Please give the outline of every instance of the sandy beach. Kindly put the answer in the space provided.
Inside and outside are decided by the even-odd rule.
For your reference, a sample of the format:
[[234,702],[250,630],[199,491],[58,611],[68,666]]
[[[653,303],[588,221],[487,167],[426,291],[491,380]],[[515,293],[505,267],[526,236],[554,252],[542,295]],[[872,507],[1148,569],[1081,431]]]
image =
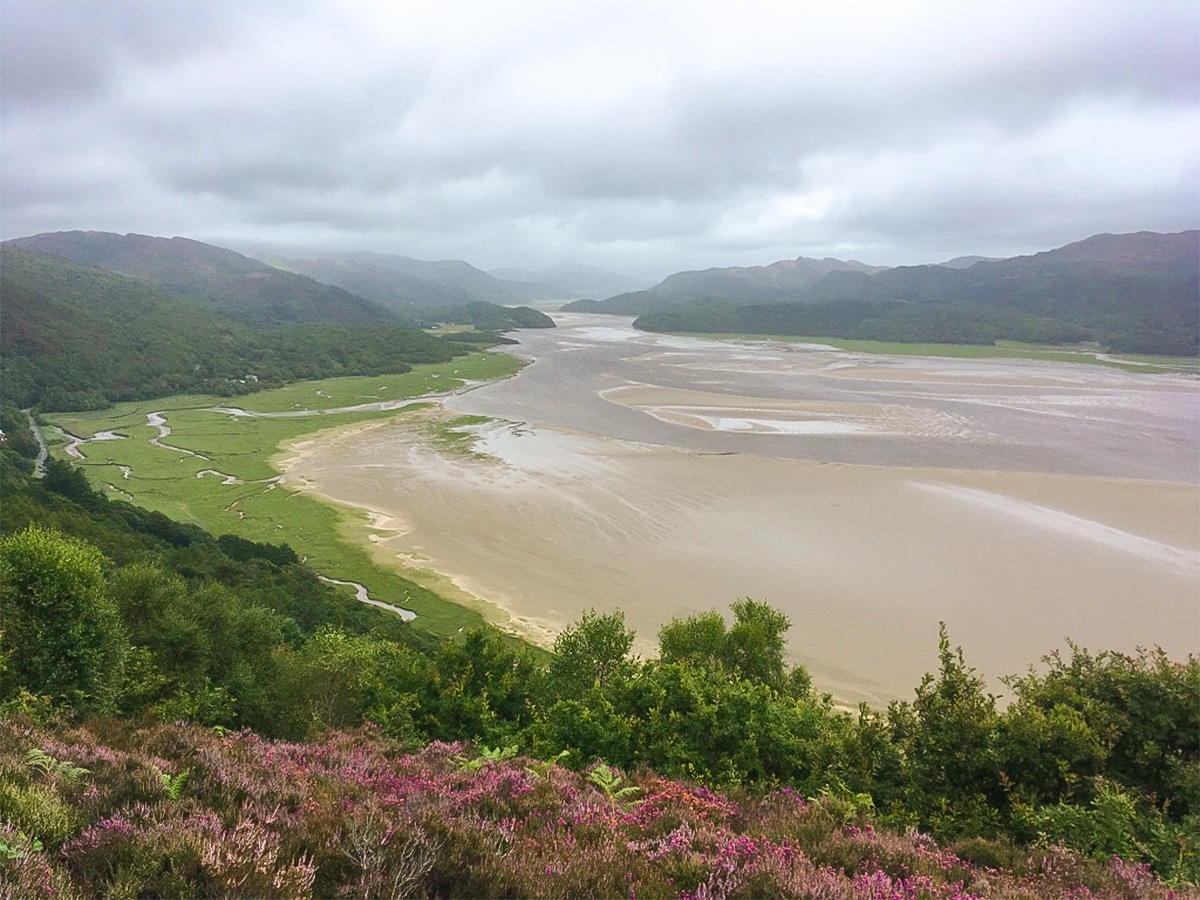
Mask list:
[[[514,379],[449,399],[442,410],[403,414],[392,423],[299,442],[284,461],[287,484],[369,511],[363,536],[397,565],[439,573],[492,610],[495,620],[544,643],[588,608],[623,610],[644,655],[653,654],[657,629],[672,617],[726,607],[743,595],[768,601],[791,616],[790,655],[809,666],[818,685],[850,703],[906,697],[935,662],[938,621],[999,692],[998,676],[1019,672],[1069,639],[1095,650],[1160,645],[1176,656],[1200,650],[1200,386],[1192,379],[1136,376],[1097,367],[864,357],[817,349],[801,351],[690,339],[641,336],[603,320],[567,317],[555,334],[521,332],[522,351],[536,362]],[[450,453],[430,439],[428,417],[488,414],[494,421],[476,428],[475,454]],[[575,363],[589,353],[588,378],[568,378]]]

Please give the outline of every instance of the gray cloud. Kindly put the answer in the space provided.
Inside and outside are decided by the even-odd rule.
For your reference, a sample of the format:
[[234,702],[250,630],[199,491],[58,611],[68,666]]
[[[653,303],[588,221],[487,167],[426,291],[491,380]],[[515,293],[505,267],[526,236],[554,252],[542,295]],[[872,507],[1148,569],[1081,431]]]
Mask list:
[[648,273],[827,253],[886,263],[929,261],[960,253],[1024,253],[1103,231],[1196,228],[1200,209],[1200,15],[1194,2],[1013,2],[993,4],[850,2],[816,13],[808,4],[695,2],[344,3],[5,3],[0,4],[0,114],[4,151],[0,174],[3,237],[73,227],[183,235],[224,243],[391,251],[429,258],[459,257],[484,266],[578,260]]

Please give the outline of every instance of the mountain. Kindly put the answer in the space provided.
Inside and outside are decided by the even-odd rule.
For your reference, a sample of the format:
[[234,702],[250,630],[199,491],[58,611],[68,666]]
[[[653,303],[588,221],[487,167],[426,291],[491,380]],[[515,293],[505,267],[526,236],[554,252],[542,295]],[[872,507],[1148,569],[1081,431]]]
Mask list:
[[136,279],[9,243],[0,246],[0,369],[5,399],[21,406],[39,406],[43,411],[102,408],[113,402],[191,392],[238,394],[303,378],[407,371],[412,363],[446,361],[464,349],[406,325],[393,322],[364,325],[307,324],[259,329]]
[[[1098,235],[1051,251],[1003,260],[979,260],[964,268],[937,265],[892,268],[872,273],[837,268],[784,299],[768,289],[739,295],[700,293],[703,287],[665,297],[660,286],[652,292],[661,301],[634,323],[647,330],[722,331],[878,339],[892,341],[990,343],[1004,339],[1037,342],[1095,341],[1114,351],[1192,356],[1200,351],[1200,231],[1173,234]],[[628,297],[608,300],[599,306],[628,304]]]
[[292,272],[286,272],[238,253],[181,237],[170,238],[88,231],[72,231],[41,234],[9,241],[9,245],[54,255],[80,263],[97,266],[123,276],[146,282],[190,300],[196,305],[252,324],[272,326],[305,323],[327,323],[356,326],[397,322],[399,317],[376,304],[338,288]]
[[479,295],[495,296],[499,293],[512,293],[513,289],[507,284],[495,285],[477,276],[486,274],[465,263],[424,263],[418,260],[407,261],[418,264],[409,268],[445,278],[447,284],[399,271],[406,266],[393,267],[379,263],[333,258],[311,260],[263,255],[259,259],[278,268],[308,276],[325,283],[337,286],[397,312],[413,323],[426,327],[448,322],[473,325],[480,330],[504,331],[520,328],[553,327],[553,321],[544,314],[525,306],[510,306],[482,299]]
[[127,399],[143,388],[150,394],[164,395],[198,388],[209,376],[243,374],[236,365],[240,326],[143,282],[131,280],[95,267],[79,265],[63,258],[6,245],[0,248],[0,364],[6,397],[23,406],[38,404],[50,409],[104,407],[110,400]]
[[781,299],[794,297],[799,290],[815,283],[832,272],[856,272],[870,274],[884,270],[884,267],[871,266],[855,261],[844,261],[831,258],[817,259],[799,257],[794,260],[784,260],[766,266],[713,268],[702,271],[690,271],[673,274],[650,291],[668,297],[693,297],[700,296],[731,299],[765,299],[772,296]]
[[514,304],[556,299],[554,291],[545,285],[499,279],[461,260],[426,261],[404,256],[361,252],[346,255],[347,260],[386,270],[446,288],[458,289],[467,293],[471,299],[500,304]]
[[987,257],[976,255],[969,255],[965,256],[960,256],[943,262],[938,265],[948,268],[957,269],[963,269],[968,268],[979,262],[997,261],[1002,258],[994,257]]
[[844,261],[831,258],[817,259],[798,257],[793,260],[783,260],[766,266],[714,268],[698,271],[686,271],[673,274],[652,288],[620,294],[602,301],[582,301],[564,306],[564,311],[610,312],[635,315],[673,305],[681,301],[701,299],[740,302],[790,302],[799,299],[802,291],[833,272],[847,272],[867,274],[883,271],[883,267],[870,266],[856,261]]
[[548,287],[565,299],[608,297],[619,293],[641,290],[649,286],[648,282],[608,271],[597,267],[579,264],[560,264],[535,270],[517,267],[490,270],[490,274],[503,280],[540,284]]
[[306,276],[326,284],[334,285],[359,296],[393,309],[412,308],[424,306],[451,306],[477,301],[476,295],[461,286],[441,283],[409,274],[375,263],[336,258],[304,259],[261,253],[257,259],[278,269]]

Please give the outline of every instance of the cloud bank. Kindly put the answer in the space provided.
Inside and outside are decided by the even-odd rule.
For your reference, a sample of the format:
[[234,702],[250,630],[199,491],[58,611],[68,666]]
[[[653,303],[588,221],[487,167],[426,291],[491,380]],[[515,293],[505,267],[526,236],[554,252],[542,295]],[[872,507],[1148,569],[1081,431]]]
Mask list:
[[1200,9],[1192,0],[1139,2],[849,2],[825,8],[791,2],[728,2],[292,3],[6,2],[0,5],[0,227],[5,237],[74,228],[189,236],[227,246],[327,251],[365,249],[428,258],[463,258],[484,267],[579,261],[652,277],[683,269],[829,255],[882,264],[931,262],[961,254],[1011,255],[1054,246],[1103,231],[1180,230],[1200,224]]

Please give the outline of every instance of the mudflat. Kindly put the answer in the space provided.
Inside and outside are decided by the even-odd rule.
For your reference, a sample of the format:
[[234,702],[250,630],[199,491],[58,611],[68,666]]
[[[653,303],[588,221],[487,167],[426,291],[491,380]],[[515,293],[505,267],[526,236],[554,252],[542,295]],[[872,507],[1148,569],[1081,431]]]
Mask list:
[[[442,408],[294,446],[284,466],[289,484],[373,513],[363,537],[397,565],[438,573],[489,607],[497,620],[545,642],[589,608],[623,610],[644,654],[652,654],[658,628],[672,617],[726,607],[743,595],[766,600],[791,616],[790,653],[809,666],[818,685],[848,703],[905,697],[936,662],[937,622],[946,621],[953,641],[1001,693],[996,677],[1016,673],[1070,639],[1094,650],[1160,645],[1176,656],[1200,651],[1200,381],[1179,375],[1146,376],[1088,365],[869,356],[814,346],[720,341],[641,334],[609,317],[561,316],[554,331],[522,332],[516,352],[534,360],[519,376],[446,399]],[[474,453],[451,452],[431,436],[430,420],[463,414],[488,415],[490,423],[474,427]]]

